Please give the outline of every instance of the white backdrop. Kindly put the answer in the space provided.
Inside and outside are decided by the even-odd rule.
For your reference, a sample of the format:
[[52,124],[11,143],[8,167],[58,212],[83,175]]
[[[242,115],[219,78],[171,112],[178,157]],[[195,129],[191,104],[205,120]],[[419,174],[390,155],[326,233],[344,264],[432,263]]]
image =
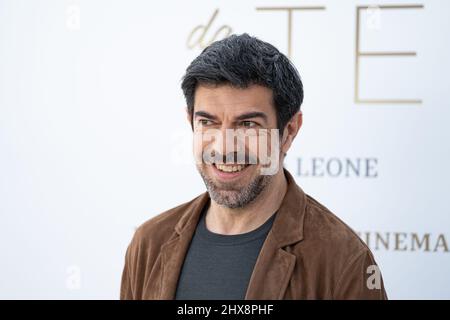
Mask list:
[[[160,212],[189,200],[206,189],[190,160],[191,135],[185,116],[180,81],[186,67],[215,36],[219,39],[228,32],[251,34],[271,43],[290,56],[300,72],[305,86],[304,124],[285,163],[301,187],[344,220],[368,242],[381,268],[389,297],[397,299],[422,298],[450,298],[450,205],[447,198],[450,187],[450,129],[447,123],[450,115],[449,76],[450,2],[442,0],[396,1],[387,0],[247,1],[176,1],[0,0],[0,298],[99,298],[118,299],[124,253],[136,226]],[[359,99],[395,99],[420,101],[361,103],[355,101],[355,55],[357,28],[356,19],[357,6],[374,5],[419,5],[423,8],[398,9],[374,8],[360,9],[359,46],[363,52],[416,52],[416,55],[364,56],[359,59]],[[290,30],[288,26],[288,11],[267,9],[279,7],[319,6],[324,8],[292,11]],[[191,31],[200,25],[197,31],[187,44]],[[351,170],[349,163],[360,168],[357,173]]]

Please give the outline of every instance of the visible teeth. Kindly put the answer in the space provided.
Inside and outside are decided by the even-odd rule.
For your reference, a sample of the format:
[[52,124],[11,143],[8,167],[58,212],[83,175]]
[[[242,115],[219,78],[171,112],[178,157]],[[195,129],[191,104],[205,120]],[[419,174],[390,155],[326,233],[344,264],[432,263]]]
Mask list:
[[246,167],[246,165],[231,165],[215,164],[216,168],[220,170],[220,171],[229,172],[236,172],[240,171]]

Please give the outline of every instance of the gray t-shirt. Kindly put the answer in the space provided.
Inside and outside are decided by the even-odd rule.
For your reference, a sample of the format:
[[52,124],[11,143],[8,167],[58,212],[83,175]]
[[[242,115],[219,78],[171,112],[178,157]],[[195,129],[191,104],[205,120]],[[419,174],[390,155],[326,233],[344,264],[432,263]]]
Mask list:
[[256,229],[246,233],[234,235],[224,235],[211,232],[206,228],[205,215],[207,205],[201,216],[186,256],[180,275],[175,298],[179,300],[183,299],[190,300],[198,299],[213,300],[221,299],[226,300],[244,300],[250,278],[257,258],[267,235],[272,226],[275,215],[274,213],[265,223]]

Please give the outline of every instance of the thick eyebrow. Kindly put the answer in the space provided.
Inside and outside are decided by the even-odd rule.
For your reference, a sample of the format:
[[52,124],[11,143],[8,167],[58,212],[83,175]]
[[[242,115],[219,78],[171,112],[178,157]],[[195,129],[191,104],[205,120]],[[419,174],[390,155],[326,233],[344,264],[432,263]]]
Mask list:
[[[268,118],[266,114],[262,112],[258,112],[256,111],[254,112],[250,112],[244,113],[236,117],[235,120],[236,122],[250,119],[255,118],[259,118],[263,119],[266,123]],[[215,116],[205,111],[197,111],[194,113],[195,117],[203,117],[211,120],[215,120],[219,119]]]
[[195,117],[202,117],[213,120],[217,120],[217,117],[207,112],[203,111],[197,111],[193,114],[195,114]]
[[235,119],[237,120],[235,121],[240,121],[249,119],[254,118],[260,118],[264,120],[267,124],[267,118],[268,118],[266,114],[262,112],[250,112],[239,115]]

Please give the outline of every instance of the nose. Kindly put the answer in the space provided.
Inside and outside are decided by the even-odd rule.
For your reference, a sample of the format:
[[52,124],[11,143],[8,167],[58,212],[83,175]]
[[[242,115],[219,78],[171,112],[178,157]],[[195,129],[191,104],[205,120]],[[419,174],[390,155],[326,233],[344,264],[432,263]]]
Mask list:
[[[205,163],[245,163],[245,139],[239,138],[239,137],[234,128],[231,128],[224,126],[220,128],[209,129],[202,132],[200,136],[196,137],[196,139],[202,139],[196,141],[197,146],[202,146],[202,158]],[[240,155],[242,152],[244,155]]]

